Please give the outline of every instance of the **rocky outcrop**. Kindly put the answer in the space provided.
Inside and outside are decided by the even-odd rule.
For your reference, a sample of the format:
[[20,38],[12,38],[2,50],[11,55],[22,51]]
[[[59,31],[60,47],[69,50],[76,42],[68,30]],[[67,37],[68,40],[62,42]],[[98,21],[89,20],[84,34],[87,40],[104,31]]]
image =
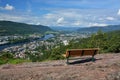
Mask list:
[[0,68],[0,80],[120,80],[120,53],[114,54],[116,53],[112,54],[108,53],[110,54],[98,54],[94,57],[96,58],[95,62],[92,62],[90,58],[89,60],[87,55],[87,57],[82,57],[81,59],[74,61],[76,60],[72,60],[70,65],[66,65],[66,60],[49,61],[45,62],[26,63],[14,65],[9,64],[1,65]]

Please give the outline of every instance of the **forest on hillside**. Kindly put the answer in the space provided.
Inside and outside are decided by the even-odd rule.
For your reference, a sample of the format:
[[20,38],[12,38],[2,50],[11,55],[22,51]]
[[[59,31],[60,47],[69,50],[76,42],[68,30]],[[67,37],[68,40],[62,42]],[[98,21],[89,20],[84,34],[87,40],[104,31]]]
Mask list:
[[46,26],[40,25],[33,25],[22,23],[15,22],[9,21],[0,21],[0,35],[3,36],[8,35],[6,36],[11,35],[21,35],[32,34],[37,33],[42,34],[48,31],[53,31],[53,30]]

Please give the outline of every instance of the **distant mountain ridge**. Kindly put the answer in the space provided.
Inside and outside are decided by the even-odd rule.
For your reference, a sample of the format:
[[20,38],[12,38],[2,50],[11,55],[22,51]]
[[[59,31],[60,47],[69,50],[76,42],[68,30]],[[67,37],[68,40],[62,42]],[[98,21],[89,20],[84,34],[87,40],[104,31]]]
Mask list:
[[54,31],[52,29],[46,26],[40,25],[33,25],[22,23],[15,22],[9,21],[0,21],[0,35],[8,35],[21,34],[29,34],[38,33],[42,33],[42,34],[48,31]]
[[120,25],[108,25],[110,26],[99,27],[97,26],[84,28],[80,28],[76,31],[81,32],[90,32],[94,33],[98,31],[99,30],[103,31],[104,32],[112,31],[116,30],[120,30]]
[[98,26],[84,27],[63,27],[59,26],[53,27],[50,28],[56,31],[67,31],[78,32],[82,32],[82,33],[86,32],[90,32],[94,33],[98,31],[98,30],[102,30],[104,32],[112,31],[116,30],[120,30],[120,25],[108,25],[110,26],[106,26],[102,27]]
[[76,31],[76,30],[80,28],[78,27],[67,27],[55,26],[56,27],[52,27],[50,28],[56,31]]

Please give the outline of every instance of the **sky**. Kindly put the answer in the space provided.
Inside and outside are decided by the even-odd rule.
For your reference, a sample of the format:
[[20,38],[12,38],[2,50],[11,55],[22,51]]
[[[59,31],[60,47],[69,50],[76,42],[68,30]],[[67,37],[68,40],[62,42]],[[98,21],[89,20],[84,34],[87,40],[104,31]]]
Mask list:
[[53,27],[86,27],[95,26],[99,26],[116,25],[120,24],[120,0],[0,0],[0,19],[1,21],[4,20],[18,22],[30,24],[39,25],[43,25]]

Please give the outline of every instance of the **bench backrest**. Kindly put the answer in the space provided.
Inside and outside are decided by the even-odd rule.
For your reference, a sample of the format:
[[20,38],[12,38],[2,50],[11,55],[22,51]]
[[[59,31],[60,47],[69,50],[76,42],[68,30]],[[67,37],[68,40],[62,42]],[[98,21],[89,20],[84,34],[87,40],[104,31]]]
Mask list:
[[92,55],[93,56],[97,54],[99,49],[100,48],[93,48],[91,49],[71,49],[66,51],[66,57],[74,57],[79,56]]

